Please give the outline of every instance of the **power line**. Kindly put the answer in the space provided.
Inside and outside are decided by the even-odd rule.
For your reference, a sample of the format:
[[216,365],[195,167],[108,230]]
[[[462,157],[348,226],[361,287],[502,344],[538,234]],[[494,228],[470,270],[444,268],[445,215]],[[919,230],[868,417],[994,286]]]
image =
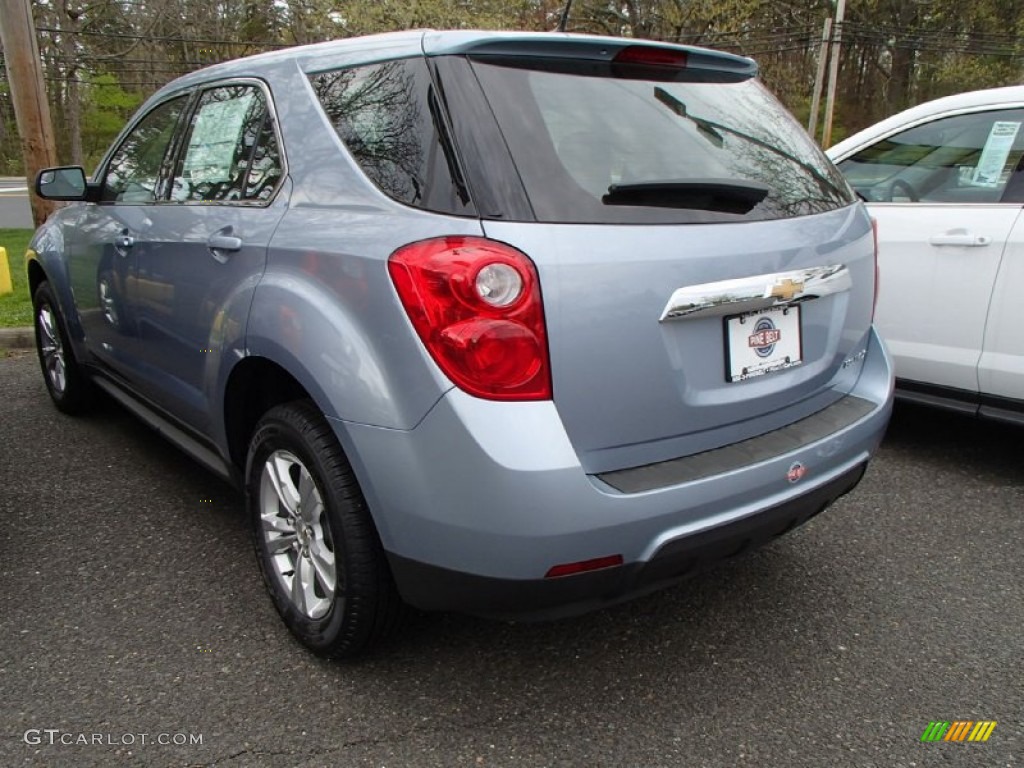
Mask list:
[[[908,49],[925,54],[954,54],[1009,58],[1022,56],[1022,44],[1017,36],[987,33],[962,33],[936,30],[918,31],[846,21],[844,33],[849,44],[862,47],[873,46],[894,49]],[[152,88],[171,78],[163,77],[141,80],[139,76],[154,75],[177,77],[207,66],[229,60],[232,56],[181,62],[166,61],[158,62],[142,57],[111,57],[101,54],[82,53],[71,58],[59,54],[46,57],[47,64],[59,68],[82,70],[93,73],[135,77],[132,81],[118,81],[119,86]],[[819,45],[820,34],[817,28],[805,25],[786,29],[736,30],[680,36],[679,42],[732,50],[754,57],[771,57],[795,52],[814,53]],[[50,27],[37,27],[37,32],[145,41],[160,45],[165,44],[203,46],[218,45],[256,49],[292,47],[287,43],[264,41],[242,41],[208,38],[170,37],[58,29]],[[67,82],[70,76],[49,75],[45,79],[51,82]],[[4,73],[2,52],[0,54],[0,76]],[[82,85],[93,85],[84,79]]]
[[60,35],[79,36],[89,36],[115,39],[136,40],[165,43],[188,43],[200,45],[220,45],[247,46],[271,48],[284,48],[293,47],[297,44],[263,41],[240,41],[177,37],[164,37],[148,35],[139,35],[124,33],[100,32],[81,30],[65,30],[48,27],[36,27],[37,32],[54,33]]
[[973,40],[1012,44],[1019,42],[1019,36],[1012,34],[984,33],[969,31],[943,30],[908,30],[908,28],[879,25],[873,25],[861,22],[847,22],[843,23],[846,30],[862,30],[894,37],[923,37],[957,39],[968,37]]

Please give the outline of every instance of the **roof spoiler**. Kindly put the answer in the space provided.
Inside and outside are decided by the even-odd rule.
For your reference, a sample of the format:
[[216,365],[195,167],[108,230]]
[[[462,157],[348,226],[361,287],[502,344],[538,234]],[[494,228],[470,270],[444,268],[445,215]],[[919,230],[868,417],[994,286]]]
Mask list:
[[754,78],[758,72],[757,64],[750,58],[703,48],[632,39],[556,33],[536,33],[487,35],[478,32],[474,34],[427,33],[424,38],[424,53],[429,56],[448,55],[463,55],[482,57],[559,60],[577,60],[613,63],[623,50],[629,49],[634,52],[646,49],[653,53],[685,54],[687,69],[727,73],[740,78]]

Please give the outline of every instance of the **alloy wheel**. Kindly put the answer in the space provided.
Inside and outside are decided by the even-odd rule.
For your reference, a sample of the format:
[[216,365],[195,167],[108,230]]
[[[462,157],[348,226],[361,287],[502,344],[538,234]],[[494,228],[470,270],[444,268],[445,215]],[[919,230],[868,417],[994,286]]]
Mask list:
[[286,450],[276,450],[266,457],[262,471],[259,494],[260,531],[273,571],[296,610],[311,619],[319,619],[326,615],[333,604],[337,582],[337,569],[334,546],[323,501],[310,472],[298,457]]
[[39,344],[44,367],[50,384],[55,393],[60,395],[65,392],[67,384],[65,354],[53,311],[47,303],[39,308],[37,316],[37,323],[39,331]]

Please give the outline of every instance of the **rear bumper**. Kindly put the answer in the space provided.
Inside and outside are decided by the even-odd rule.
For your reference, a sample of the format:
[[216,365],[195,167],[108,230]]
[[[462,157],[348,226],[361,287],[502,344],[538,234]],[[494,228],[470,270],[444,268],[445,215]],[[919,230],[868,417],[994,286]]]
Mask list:
[[[734,446],[617,477],[589,475],[582,469],[553,403],[498,403],[478,400],[456,390],[449,392],[413,431],[399,431],[335,422],[371,509],[402,596],[415,607],[509,617],[540,618],[576,613],[647,592],[694,572],[719,559],[757,545],[806,521],[857,484],[888,423],[892,401],[892,375],[883,347],[873,332],[851,397],[855,407],[838,404],[812,428],[794,425]],[[621,555],[623,566],[546,580],[551,566]]]
[[858,484],[866,468],[865,463],[808,493],[759,513],[701,533],[669,542],[656,551],[650,560],[561,578],[518,580],[502,579],[455,571],[393,555],[389,556],[392,571],[406,601],[424,610],[452,610],[500,619],[531,620],[554,619],[578,614],[638,597],[694,575],[721,561],[758,547],[806,522]]

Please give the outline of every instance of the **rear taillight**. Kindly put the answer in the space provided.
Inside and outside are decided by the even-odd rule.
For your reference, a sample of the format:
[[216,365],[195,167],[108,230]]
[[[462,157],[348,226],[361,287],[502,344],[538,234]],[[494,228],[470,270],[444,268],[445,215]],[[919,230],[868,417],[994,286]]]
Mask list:
[[458,387],[475,396],[495,400],[547,400],[552,396],[546,331],[538,277],[531,259],[509,245],[480,237],[450,236],[412,243],[394,251],[387,264],[399,298],[421,340],[439,367]]
[[879,294],[880,284],[880,275],[878,263],[878,220],[871,218],[872,231],[873,235],[874,257],[874,289],[872,313],[872,323],[874,319]]

